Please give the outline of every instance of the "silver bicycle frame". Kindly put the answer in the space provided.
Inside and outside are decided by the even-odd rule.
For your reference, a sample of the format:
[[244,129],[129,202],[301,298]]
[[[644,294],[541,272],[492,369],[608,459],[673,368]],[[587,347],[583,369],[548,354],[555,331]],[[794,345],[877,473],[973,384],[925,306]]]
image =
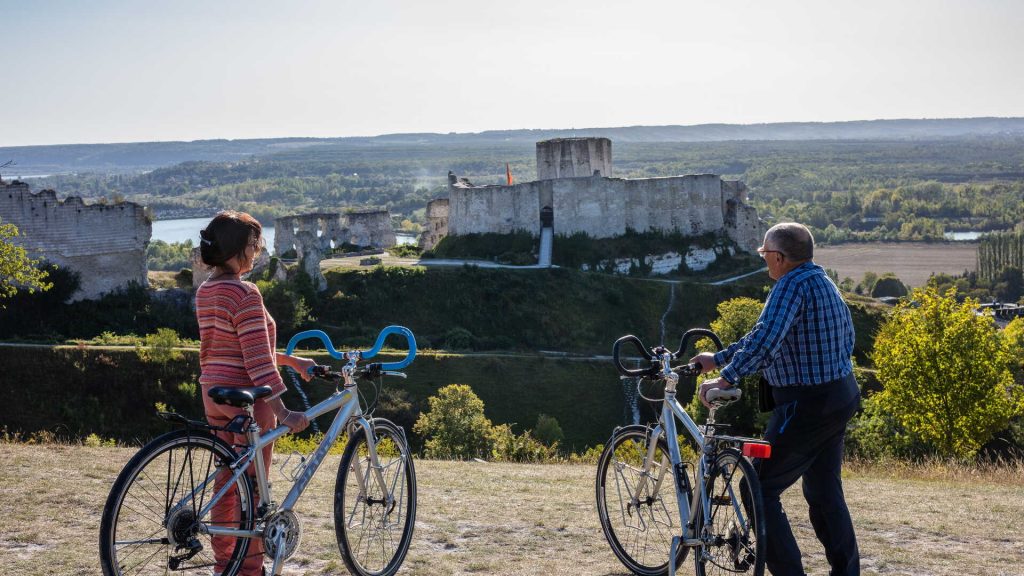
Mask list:
[[[355,473],[362,491],[366,492],[371,475],[387,496],[389,492],[379,462],[372,434],[370,423],[363,417],[356,395],[354,385],[346,385],[343,389],[336,392],[304,413],[309,420],[331,411],[340,409],[320,444],[310,457],[299,477],[295,481],[279,508],[275,506],[263,459],[263,448],[289,432],[288,426],[281,425],[260,436],[260,427],[252,420],[246,432],[250,445],[231,465],[232,476],[201,510],[197,516],[202,519],[250,466],[255,466],[258,492],[262,506],[281,511],[292,510],[326,456],[330,448],[346,425],[361,427],[366,435],[369,455],[373,474],[368,476],[361,469],[359,459],[354,459]],[[253,538],[262,537],[262,531],[220,527],[202,524],[200,530],[206,534]],[[183,506],[197,493],[213,482],[219,471],[210,475],[188,495],[181,499],[176,507]],[[252,407],[246,407],[247,412],[252,416]]]

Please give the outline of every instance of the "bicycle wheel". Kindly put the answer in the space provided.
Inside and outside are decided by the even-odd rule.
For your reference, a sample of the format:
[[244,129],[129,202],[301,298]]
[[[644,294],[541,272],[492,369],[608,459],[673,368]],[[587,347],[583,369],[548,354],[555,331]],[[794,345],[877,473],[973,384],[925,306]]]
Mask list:
[[754,576],[762,576],[765,568],[765,529],[762,522],[763,506],[759,482],[752,464],[735,449],[728,449],[719,454],[705,486],[710,512],[706,521],[703,509],[699,510],[696,519],[698,537],[704,540],[703,544],[695,550],[696,576],[708,576],[724,574],[750,573]]
[[[615,554],[628,569],[643,576],[659,576],[667,573],[672,537],[682,535],[675,482],[666,441],[659,436],[655,450],[653,468],[646,474],[643,466],[651,439],[649,429],[642,426],[630,426],[617,430],[601,455],[598,464],[596,494],[599,517],[606,538]],[[679,546],[675,560],[676,567],[685,559],[689,548]]]
[[352,573],[364,576],[390,576],[397,572],[409,548],[414,527],[416,508],[416,486],[413,462],[404,434],[398,426],[384,419],[372,419],[374,441],[385,486],[383,490],[371,468],[366,435],[361,428],[351,437],[342,456],[335,487],[334,514],[336,536],[343,560]]
[[226,576],[235,575],[249,546],[249,539],[219,536],[214,539],[200,530],[200,526],[210,526],[252,529],[254,497],[248,477],[244,474],[229,485],[219,505],[200,517],[200,513],[220,488],[229,482],[230,478],[226,465],[237,457],[228,444],[205,432],[179,430],[163,435],[143,447],[120,472],[107,499],[102,516],[99,539],[101,567],[105,576],[168,573],[208,576],[216,571]]

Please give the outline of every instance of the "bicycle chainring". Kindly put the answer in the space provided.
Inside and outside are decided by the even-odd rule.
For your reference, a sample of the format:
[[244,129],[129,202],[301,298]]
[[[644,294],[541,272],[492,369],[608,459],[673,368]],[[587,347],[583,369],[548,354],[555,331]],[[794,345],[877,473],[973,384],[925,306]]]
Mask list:
[[277,555],[279,538],[282,544],[284,552],[281,559],[289,559],[297,551],[301,538],[301,525],[297,516],[290,510],[283,510],[273,514],[267,521],[264,529],[263,538],[265,554],[268,558],[274,559]]

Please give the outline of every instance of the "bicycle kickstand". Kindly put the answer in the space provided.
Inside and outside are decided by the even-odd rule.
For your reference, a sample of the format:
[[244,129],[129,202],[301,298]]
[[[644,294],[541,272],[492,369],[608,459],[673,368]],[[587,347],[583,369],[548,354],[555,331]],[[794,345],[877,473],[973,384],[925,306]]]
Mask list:
[[668,575],[671,576],[675,576],[676,572],[676,564],[675,560],[677,556],[678,549],[681,544],[681,536],[673,536],[670,547],[670,553],[668,567],[669,568]]

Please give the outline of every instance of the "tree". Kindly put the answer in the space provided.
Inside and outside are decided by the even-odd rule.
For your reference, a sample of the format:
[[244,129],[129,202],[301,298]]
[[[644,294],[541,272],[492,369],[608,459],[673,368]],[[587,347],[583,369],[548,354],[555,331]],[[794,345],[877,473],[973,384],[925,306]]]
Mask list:
[[1019,415],[1024,407],[1020,387],[1014,384],[1004,346],[991,318],[974,314],[978,303],[970,298],[959,304],[953,291],[941,296],[933,289],[915,289],[910,299],[897,305],[882,326],[875,342],[873,356],[883,390],[872,398],[881,411],[892,416],[911,439],[923,445],[929,451],[945,457],[970,457],[997,432],[1005,428],[1012,417]]
[[453,459],[464,459],[489,456],[491,442],[489,438],[492,427],[491,421],[484,415],[484,403],[467,384],[452,384],[439,389],[437,395],[429,398],[429,409],[421,414],[413,428],[416,433],[426,438],[425,451],[428,458]]
[[548,446],[553,446],[564,439],[564,434],[560,425],[555,417],[544,414],[539,414],[533,433],[537,440]]
[[[737,341],[754,327],[764,306],[763,302],[751,298],[741,297],[721,302],[717,307],[719,317],[711,323],[711,328],[721,339],[724,346]],[[715,420],[732,425],[731,432],[742,435],[763,433],[768,416],[760,413],[758,405],[758,387],[759,375],[755,374],[743,378],[738,385],[744,392],[739,402],[721,410]],[[707,417],[707,410],[695,395],[686,409],[695,421],[702,422]],[[704,339],[698,344],[701,350],[713,351],[714,347],[710,340]]]
[[39,261],[29,258],[25,249],[13,243],[12,239],[20,235],[16,225],[0,222],[0,300],[12,297],[21,289],[27,290],[30,294],[37,290],[44,291],[52,287],[52,283],[46,282],[47,271],[37,268]]
[[874,285],[869,294],[874,298],[889,297],[899,297],[906,296],[908,292],[907,288],[894,273],[885,273],[875,281]]

